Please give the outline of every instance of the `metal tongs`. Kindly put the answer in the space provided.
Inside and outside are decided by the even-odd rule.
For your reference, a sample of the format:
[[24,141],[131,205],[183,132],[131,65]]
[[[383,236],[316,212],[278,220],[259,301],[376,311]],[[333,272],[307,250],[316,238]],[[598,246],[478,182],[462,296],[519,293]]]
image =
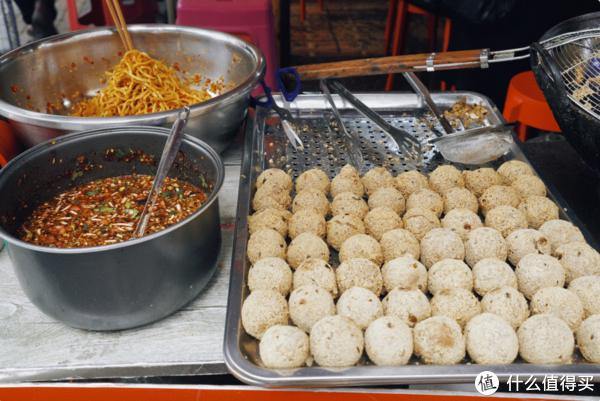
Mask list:
[[143,236],[147,227],[150,217],[161,190],[164,181],[175,159],[181,145],[184,135],[183,130],[187,123],[190,112],[189,107],[185,106],[178,116],[172,127],[166,142],[165,143],[161,157],[152,186],[132,237],[139,238]]

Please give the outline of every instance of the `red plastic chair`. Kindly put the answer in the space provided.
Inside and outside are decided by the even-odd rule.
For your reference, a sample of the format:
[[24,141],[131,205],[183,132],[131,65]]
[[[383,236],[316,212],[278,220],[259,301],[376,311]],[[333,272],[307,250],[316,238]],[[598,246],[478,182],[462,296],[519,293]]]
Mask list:
[[[114,25],[104,0],[91,0],[91,11],[85,15],[79,16],[76,0],[67,0],[70,31],[87,29],[92,25],[99,26]],[[121,0],[121,6],[126,23],[151,23],[156,21],[157,6],[155,1],[139,0]]]
[[[391,44],[391,55],[398,55],[404,52],[407,21],[410,14],[425,16],[427,23],[429,51],[435,51],[438,17],[417,6],[413,5],[405,0],[389,0],[388,12],[384,37],[384,41],[385,51],[387,52]],[[445,18],[442,47],[442,51],[448,51],[452,24],[449,18]],[[394,74],[388,74],[385,90],[389,91],[393,88]],[[393,26],[393,40],[391,38]]]
[[560,129],[546,100],[543,93],[537,84],[534,75],[532,71],[525,71],[514,76],[509,83],[503,114],[508,123],[518,122],[518,136],[521,141],[527,140],[527,127],[532,127],[543,131],[560,132]]
[[[300,18],[301,22],[304,22],[306,17],[306,0],[300,0]],[[324,10],[324,0],[318,0],[320,11],[323,12]]]

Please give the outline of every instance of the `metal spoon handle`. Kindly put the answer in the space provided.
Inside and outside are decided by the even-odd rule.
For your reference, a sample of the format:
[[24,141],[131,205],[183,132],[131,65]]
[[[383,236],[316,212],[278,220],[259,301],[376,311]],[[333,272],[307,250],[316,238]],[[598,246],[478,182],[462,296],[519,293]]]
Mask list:
[[186,125],[189,117],[190,110],[186,105],[178,116],[172,127],[164,147],[154,180],[143,210],[138,221],[138,223],[133,235],[135,239],[143,236],[147,227],[152,210],[157,200],[164,181],[175,159],[184,136],[183,129]]

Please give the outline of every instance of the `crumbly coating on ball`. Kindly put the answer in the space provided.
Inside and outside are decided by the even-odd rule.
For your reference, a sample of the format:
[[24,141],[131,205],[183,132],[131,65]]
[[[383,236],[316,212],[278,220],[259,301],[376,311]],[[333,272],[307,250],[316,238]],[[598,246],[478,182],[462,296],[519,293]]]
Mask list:
[[547,194],[546,187],[542,180],[538,177],[533,175],[523,175],[518,177],[512,182],[511,186],[516,189],[522,199],[531,196],[541,196],[545,197]]
[[565,321],[573,331],[578,328],[584,317],[584,312],[583,305],[575,293],[562,287],[547,287],[541,289],[535,293],[531,300],[530,307],[532,314],[539,314],[546,313],[551,314]]
[[528,164],[518,160],[512,160],[504,163],[498,168],[497,172],[502,176],[506,183],[511,183],[515,181],[518,177],[525,175],[534,175],[532,168]]
[[456,233],[451,230],[443,228],[435,228],[428,232],[423,238],[420,243],[421,249],[421,261],[428,269],[437,262],[444,259],[454,259],[463,260],[465,256],[465,250],[462,239]]
[[441,227],[441,223],[436,213],[426,208],[419,207],[415,207],[406,211],[403,217],[403,222],[404,228],[412,233],[415,237],[419,241],[432,229]]
[[469,234],[465,243],[465,259],[468,265],[472,267],[479,261],[486,258],[496,258],[503,261],[507,260],[508,251],[508,247],[501,233],[493,228],[486,227],[483,227],[472,230]]
[[369,290],[377,295],[381,294],[383,286],[383,280],[381,272],[378,265],[367,259],[361,258],[354,258],[342,262],[335,271],[336,279],[340,293],[343,293],[347,290],[353,287],[361,287]]
[[368,205],[370,209],[374,209],[380,207],[388,207],[392,209],[396,213],[400,215],[404,214],[406,207],[406,201],[402,193],[393,187],[384,187],[378,189],[369,196],[368,201]]
[[395,211],[388,207],[378,207],[368,212],[364,219],[365,229],[366,227],[366,233],[370,235],[379,241],[384,233],[391,230],[403,227],[402,219],[400,217]]
[[528,318],[530,313],[527,301],[523,295],[516,288],[510,287],[504,287],[499,289],[489,292],[482,298],[481,303],[482,311],[484,312],[493,313],[501,317],[509,323],[513,328],[517,328]]
[[288,190],[276,184],[270,184],[267,182],[256,190],[252,203],[253,209],[256,211],[260,211],[271,208],[286,210],[290,207],[291,201],[291,197]]
[[547,198],[542,196],[530,196],[526,198],[519,204],[518,209],[526,216],[529,226],[533,228],[538,229],[546,222],[550,220],[558,219],[559,215],[559,211],[558,207],[554,202]]
[[461,288],[471,292],[473,285],[473,275],[471,270],[462,260],[452,259],[443,259],[434,264],[428,271],[428,287],[429,291],[433,296],[442,291],[457,288]]
[[457,364],[464,358],[466,349],[465,342],[461,328],[453,319],[445,316],[435,316],[418,323],[413,330],[414,344],[414,353],[421,358],[424,363],[438,365],[446,365]]
[[395,179],[395,187],[401,192],[406,200],[412,193],[417,191],[420,189],[429,188],[428,178],[424,175],[415,170],[411,170],[413,171],[404,172],[398,175]]
[[394,187],[394,179],[390,172],[386,168],[382,167],[373,168],[363,175],[362,179],[361,179],[366,191],[369,196],[375,192],[378,189],[386,187]]
[[336,278],[336,274],[331,265],[325,261],[320,259],[308,259],[300,264],[293,274],[293,289],[296,289],[306,285],[315,285],[321,287],[331,293],[334,298],[338,296],[338,291]]
[[524,214],[516,208],[505,205],[501,205],[489,210],[485,217],[485,226],[498,230],[505,238],[514,231],[520,229],[524,229],[528,227],[528,222]]
[[301,263],[310,258],[321,259],[328,262],[330,255],[328,246],[321,238],[314,234],[305,232],[293,239],[289,245],[287,251],[287,261],[292,268],[296,269]]
[[383,308],[380,300],[377,295],[367,289],[360,287],[352,287],[345,291],[340,297],[336,306],[337,314],[349,318],[355,322],[360,329],[365,329],[376,319],[383,316]]
[[435,191],[440,194],[444,194],[449,189],[455,187],[464,187],[465,184],[463,176],[460,170],[451,165],[441,165],[429,174],[429,186]]
[[269,328],[264,334],[259,344],[259,354],[265,367],[273,369],[282,369],[297,368],[304,365],[309,356],[309,338],[306,333],[294,326],[280,325],[276,325]]
[[508,246],[508,259],[515,267],[521,259],[528,254],[551,254],[551,244],[547,237],[539,231],[532,229],[520,229],[514,231],[507,236],[506,239]]
[[473,286],[475,291],[478,295],[483,296],[491,291],[505,287],[510,287],[517,288],[517,279],[513,270],[506,262],[493,258],[487,258],[481,260],[475,264],[472,271],[473,277]]
[[517,333],[519,341],[520,349],[519,353],[524,360],[530,363],[539,364],[561,364],[570,363],[574,349],[574,338],[570,328],[564,321],[551,314],[539,314],[530,317],[520,326]]
[[288,322],[288,305],[285,299],[279,292],[272,290],[257,290],[250,293],[243,303],[241,311],[241,319],[244,330],[250,335],[258,339],[260,339],[268,328],[277,325],[286,325]]
[[365,350],[370,360],[377,365],[382,366],[398,366],[407,364],[413,352],[413,338],[411,329],[401,320],[392,316],[387,316],[379,318],[371,323],[365,332]]
[[248,275],[248,286],[251,291],[260,290],[274,290],[285,296],[290,292],[292,284],[292,272],[288,264],[283,259],[275,257],[269,257],[258,260],[249,270]]
[[314,209],[319,213],[324,216],[328,215],[330,210],[330,205],[328,200],[325,194],[319,190],[313,188],[309,188],[298,192],[294,198],[292,205],[292,209],[293,213],[297,213],[299,211],[303,209]]
[[433,297],[430,302],[433,316],[443,315],[452,318],[462,327],[474,316],[481,313],[481,306],[479,301],[475,295],[470,291],[463,288],[452,288],[439,291]]
[[584,358],[589,362],[596,363],[600,363],[600,315],[592,315],[583,321],[576,332],[576,338],[579,349]]
[[274,184],[279,186],[288,192],[292,190],[292,180],[291,176],[281,169],[271,168],[265,170],[257,177],[256,184],[256,188],[261,188],[265,183]]
[[462,187],[453,187],[448,189],[443,193],[444,209],[444,213],[446,214],[454,209],[467,209],[475,213],[478,213],[479,205],[477,197],[471,192],[467,189]]
[[538,230],[547,237],[550,242],[552,251],[553,252],[561,245],[573,242],[585,242],[585,238],[579,228],[575,226],[570,222],[564,220],[554,219],[545,222]]
[[292,215],[289,211],[280,209],[268,208],[255,213],[248,217],[249,234],[252,234],[257,231],[263,229],[272,229],[280,233],[284,237],[286,237],[288,232],[288,222]]
[[324,216],[315,209],[301,209],[292,215],[289,221],[289,237],[292,239],[305,232],[309,232],[323,238],[326,236],[327,230],[326,222]]
[[310,349],[315,361],[319,366],[326,367],[345,367],[354,366],[360,359],[362,355],[364,347],[364,342],[363,333],[353,321],[345,317],[336,315],[323,318],[313,326],[310,336]]
[[296,289],[290,294],[289,301],[289,312],[292,322],[299,328],[309,334],[314,324],[322,318],[328,316],[335,315],[336,311],[332,295],[324,289],[318,286],[311,285],[307,285]]
[[500,317],[491,313],[482,313],[472,318],[467,324],[465,328],[466,348],[469,355],[474,362],[480,364],[510,364],[516,359],[519,349],[519,344],[517,334],[510,324]]
[[330,191],[332,198],[343,192],[350,192],[360,197],[364,196],[365,190],[357,170],[353,166],[346,165],[341,170],[339,174],[332,179],[330,186]]
[[600,275],[600,255],[594,248],[583,242],[571,242],[560,246],[555,250],[554,255],[560,262],[566,273],[566,282],[569,283],[574,279],[579,277],[591,275]]
[[387,316],[393,316],[402,320],[410,327],[414,327],[416,323],[431,316],[431,307],[427,297],[421,290],[404,290],[396,288],[387,294],[383,301],[384,314]]
[[262,229],[253,233],[248,240],[247,253],[248,258],[252,264],[256,263],[259,260],[268,257],[274,257],[285,258],[286,252],[286,243],[284,238],[277,231],[270,229]]
[[600,302],[597,301],[600,299],[600,276],[582,276],[571,281],[568,287],[568,290],[573,291],[579,298],[583,305],[586,318],[587,317],[596,314],[600,314]]
[[366,215],[369,211],[368,205],[362,197],[350,192],[344,192],[335,196],[331,204],[332,215],[335,216],[342,214],[350,214],[356,216],[362,220]]
[[517,208],[519,205],[521,199],[517,191],[512,187],[504,185],[493,185],[486,189],[479,199],[480,208],[483,215],[485,216],[489,210],[499,206],[505,205]]
[[384,264],[381,270],[384,286],[387,292],[391,291],[395,288],[411,290],[417,289],[423,292],[427,291],[428,281],[428,273],[424,265],[414,258],[410,256],[403,256],[389,261]]
[[387,232],[383,235],[380,242],[384,258],[386,262],[404,256],[411,256],[417,259],[420,257],[420,243],[411,232],[405,229],[396,229]]
[[438,218],[440,217],[444,209],[444,203],[442,197],[437,193],[432,190],[424,188],[416,191],[411,194],[408,198],[406,206],[408,210],[418,207],[428,209],[435,213]]
[[563,287],[565,283],[565,270],[557,259],[548,255],[530,254],[523,257],[516,266],[515,273],[517,277],[519,291],[527,298],[531,299],[537,291],[543,288],[556,286]]
[[378,266],[382,265],[384,257],[381,245],[371,236],[364,234],[357,234],[347,239],[340,248],[339,257],[340,262],[356,258],[362,258],[369,259]]
[[475,229],[484,226],[479,216],[471,210],[465,209],[452,209],[445,215],[441,221],[442,227],[453,231],[460,236],[463,241],[466,241],[470,232]]
[[471,191],[475,196],[480,197],[486,189],[494,185],[500,185],[503,183],[503,179],[493,168],[480,168],[472,171],[467,170],[463,171],[463,175],[465,183],[465,187]]
[[322,170],[317,168],[313,168],[306,171],[299,175],[295,182],[296,188],[296,192],[299,192],[305,189],[313,188],[318,190],[326,194],[328,194],[330,187],[330,181],[328,175]]
[[357,234],[366,234],[366,229],[362,219],[351,214],[340,214],[332,217],[327,223],[327,243],[333,248],[338,251],[345,240]]

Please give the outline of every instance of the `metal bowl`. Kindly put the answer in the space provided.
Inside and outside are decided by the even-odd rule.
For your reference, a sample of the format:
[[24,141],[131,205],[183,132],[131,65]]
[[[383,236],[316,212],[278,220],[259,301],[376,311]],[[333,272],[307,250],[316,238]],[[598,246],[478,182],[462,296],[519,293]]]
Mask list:
[[169,130],[159,127],[132,127],[120,129],[105,129],[67,135],[29,149],[7,164],[0,172],[0,238],[4,239],[18,279],[26,295],[42,312],[73,327],[94,330],[114,330],[135,327],[160,319],[176,311],[195,298],[206,285],[216,269],[221,240],[218,194],[224,180],[224,169],[218,154],[202,141],[186,135],[181,147],[181,151],[169,175],[197,185],[208,185],[209,196],[201,208],[187,218],[163,230],[138,239],[97,247],[62,249],[39,246],[19,240],[15,233],[22,223],[39,203],[73,186],[97,179],[133,173],[154,174],[156,167],[133,160],[106,158],[105,151],[110,148],[127,153],[129,149],[140,150],[159,159]]
[[[62,104],[66,108],[61,112],[67,115],[68,108],[77,94],[91,95],[102,86],[101,80],[105,72],[118,62],[123,47],[114,28],[102,28],[59,35],[25,45],[0,57],[0,115],[6,117],[24,143],[30,146],[69,132],[111,127],[120,127],[138,125],[170,126],[176,118],[177,110],[138,116],[106,118],[74,117],[47,113],[48,104]],[[225,149],[234,137],[246,114],[250,94],[264,73],[265,61],[259,49],[231,35],[204,29],[167,25],[131,25],[129,30],[136,47],[170,64],[177,63],[182,71],[213,80],[223,78],[228,88],[225,92],[208,101],[192,106],[187,132],[191,135],[203,140],[219,152]]]

